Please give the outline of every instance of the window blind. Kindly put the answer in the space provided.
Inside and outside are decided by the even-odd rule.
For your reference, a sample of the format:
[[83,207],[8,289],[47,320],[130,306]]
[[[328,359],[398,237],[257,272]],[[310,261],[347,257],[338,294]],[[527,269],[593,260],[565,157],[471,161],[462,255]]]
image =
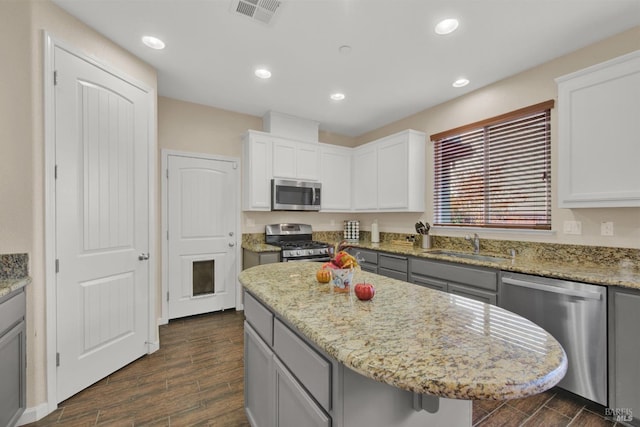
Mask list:
[[554,105],[551,101],[534,108],[529,107],[493,120],[482,121],[482,125],[459,128],[461,133],[447,132],[436,135],[435,146],[435,187],[434,191],[435,211],[434,223],[438,225],[538,229],[551,229],[551,173],[550,150],[550,108]]

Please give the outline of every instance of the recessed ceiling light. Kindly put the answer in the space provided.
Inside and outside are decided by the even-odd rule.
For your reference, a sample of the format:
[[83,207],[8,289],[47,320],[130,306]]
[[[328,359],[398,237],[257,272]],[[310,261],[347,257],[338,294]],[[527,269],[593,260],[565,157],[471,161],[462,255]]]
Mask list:
[[143,36],[142,38],[142,42],[148,47],[153,49],[160,50],[165,48],[165,43],[161,40],[158,38],[151,36]]
[[349,45],[343,45],[338,48],[340,54],[346,55],[350,54],[352,50],[352,47]]
[[453,82],[452,86],[458,88],[463,87],[469,84],[470,82],[468,79],[464,78],[460,78]]
[[340,101],[345,99],[345,95],[342,93],[335,93],[330,95],[330,98],[335,101]]
[[258,68],[260,69],[256,69],[254,73],[258,78],[265,79],[269,79],[271,76],[272,75],[270,71],[264,68]]
[[441,21],[435,26],[435,30],[436,34],[443,35],[449,34],[455,31],[459,27],[459,23],[457,19],[449,18],[451,19],[445,19]]

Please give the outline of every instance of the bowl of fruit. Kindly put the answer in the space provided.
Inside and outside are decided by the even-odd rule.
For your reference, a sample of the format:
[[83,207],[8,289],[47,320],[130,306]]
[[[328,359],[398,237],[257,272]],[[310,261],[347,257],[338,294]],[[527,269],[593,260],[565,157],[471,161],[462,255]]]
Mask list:
[[356,258],[345,251],[339,251],[333,259],[323,265],[323,269],[327,269],[331,271],[331,279],[335,291],[340,292],[347,292],[350,290],[350,286],[353,280],[354,270],[359,267]]

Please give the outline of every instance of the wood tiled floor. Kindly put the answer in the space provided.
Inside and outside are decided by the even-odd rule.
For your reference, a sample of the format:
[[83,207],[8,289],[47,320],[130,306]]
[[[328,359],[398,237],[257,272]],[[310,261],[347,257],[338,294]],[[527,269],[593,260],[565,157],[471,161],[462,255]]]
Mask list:
[[[248,426],[243,407],[243,312],[228,311],[176,320],[160,327],[161,348],[153,354],[141,358],[60,404],[57,410],[43,419],[29,426],[185,426],[222,426],[237,427]],[[473,402],[473,424],[478,427],[501,426],[505,427],[528,426],[572,426],[579,427],[602,426],[623,426],[607,420],[602,416],[603,408],[558,389],[554,389],[524,400]]]

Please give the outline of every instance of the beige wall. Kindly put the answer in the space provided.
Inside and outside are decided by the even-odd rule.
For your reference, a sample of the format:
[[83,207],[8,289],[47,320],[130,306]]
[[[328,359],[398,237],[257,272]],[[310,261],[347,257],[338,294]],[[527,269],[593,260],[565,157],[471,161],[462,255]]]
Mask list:
[[[393,123],[358,137],[358,145],[408,128],[424,131],[428,137],[433,134],[504,113],[550,99],[558,99],[555,78],[633,51],[640,48],[640,26],[491,85]],[[557,180],[554,180],[553,193],[552,227],[556,234],[478,232],[482,237],[511,240],[519,240],[619,247],[640,248],[640,208],[590,209],[557,209]],[[369,214],[358,216],[366,230],[375,217],[379,220],[380,230],[411,233],[416,220],[421,219],[431,222],[433,217],[433,174],[427,173],[426,205],[428,210],[422,215],[394,214],[379,215]],[[552,174],[557,177],[560,172],[557,162],[558,143],[557,106],[552,111]],[[566,235],[561,232],[564,220],[578,220],[582,222],[583,235],[578,236]],[[600,236],[600,225],[601,221],[614,221],[615,235],[610,237]],[[430,170],[433,163],[433,143],[427,141],[426,165]],[[442,230],[433,233],[449,235],[464,235],[465,231]],[[598,166],[593,164],[594,173],[598,173]]]
[[43,30],[89,56],[122,72],[156,91],[157,79],[155,70],[66,13],[48,0],[1,0],[0,5],[0,51],[4,55],[0,67],[0,156],[0,195],[2,202],[0,213],[0,253],[28,252],[30,257],[30,272],[33,282],[27,289],[27,407],[34,407],[46,401],[46,367],[44,235],[44,145],[43,74]]

